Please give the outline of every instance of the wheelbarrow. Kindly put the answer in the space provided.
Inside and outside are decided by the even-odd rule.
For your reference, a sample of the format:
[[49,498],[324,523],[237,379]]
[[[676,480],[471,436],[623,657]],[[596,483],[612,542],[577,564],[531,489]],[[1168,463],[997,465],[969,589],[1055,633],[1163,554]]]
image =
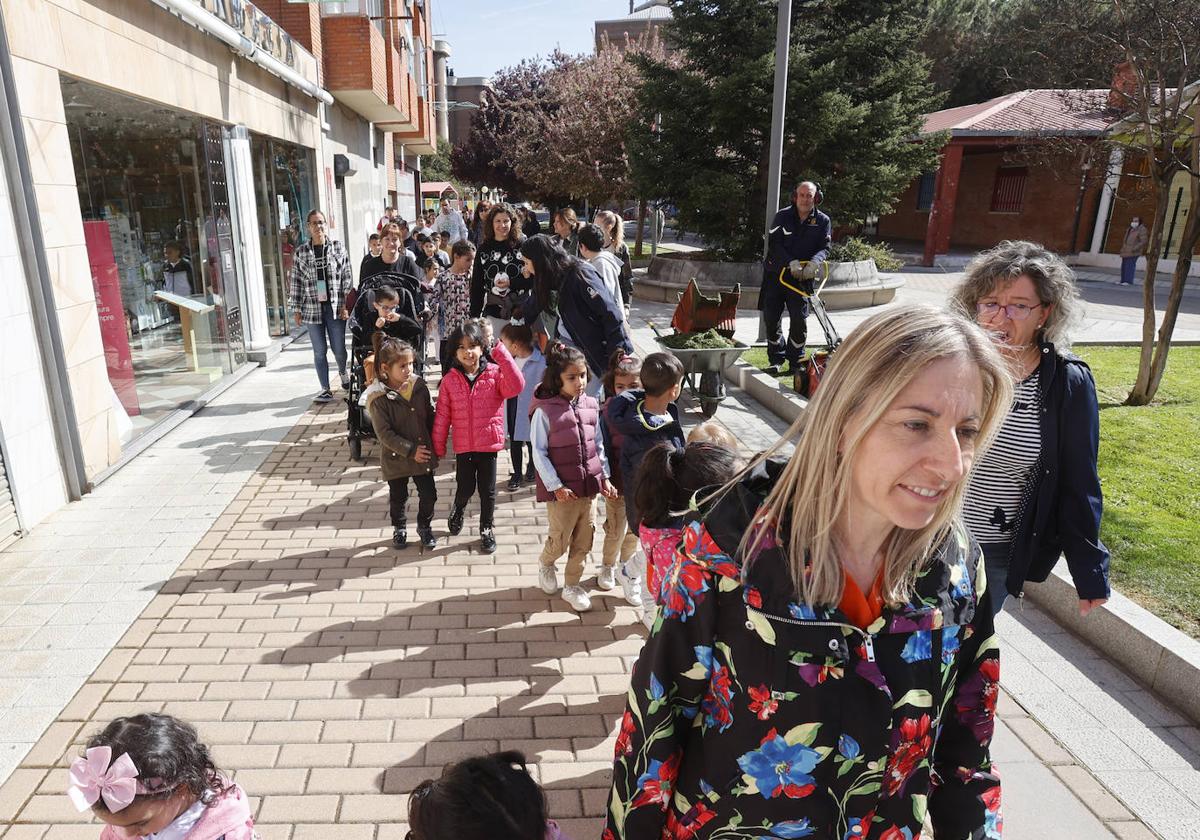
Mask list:
[[[723,371],[732,365],[750,346],[736,341],[733,347],[705,349],[676,349],[663,343],[664,333],[650,323],[660,347],[678,358],[685,371],[684,380],[690,393],[699,403],[704,416],[710,419],[726,396]],[[671,323],[675,333],[703,332],[712,329],[732,341],[736,323],[737,304],[740,298],[740,283],[731,291],[720,291],[714,299],[704,295],[693,277],[679,297]]]

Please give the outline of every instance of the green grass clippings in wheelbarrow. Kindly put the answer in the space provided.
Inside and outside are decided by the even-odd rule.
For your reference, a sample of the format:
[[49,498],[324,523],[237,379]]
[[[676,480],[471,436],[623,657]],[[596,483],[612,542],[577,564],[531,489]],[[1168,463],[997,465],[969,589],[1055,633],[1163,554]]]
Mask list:
[[663,351],[670,353],[678,358],[685,372],[684,380],[690,393],[699,402],[703,415],[707,418],[713,417],[717,409],[726,396],[723,372],[749,349],[749,345],[730,339],[731,345],[726,347],[692,349],[671,347],[662,339],[678,333],[663,333],[655,324],[651,323],[657,342]]

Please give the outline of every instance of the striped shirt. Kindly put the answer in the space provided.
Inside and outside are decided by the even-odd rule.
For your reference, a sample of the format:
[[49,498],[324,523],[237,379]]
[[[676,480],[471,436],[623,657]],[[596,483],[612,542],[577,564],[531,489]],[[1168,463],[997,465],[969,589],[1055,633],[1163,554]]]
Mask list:
[[1006,544],[1013,539],[1029,490],[1037,486],[1030,479],[1040,460],[1041,452],[1039,372],[1035,372],[1016,386],[1012,408],[1004,420],[995,441],[976,466],[969,482],[964,503],[963,520],[978,542],[985,544]]

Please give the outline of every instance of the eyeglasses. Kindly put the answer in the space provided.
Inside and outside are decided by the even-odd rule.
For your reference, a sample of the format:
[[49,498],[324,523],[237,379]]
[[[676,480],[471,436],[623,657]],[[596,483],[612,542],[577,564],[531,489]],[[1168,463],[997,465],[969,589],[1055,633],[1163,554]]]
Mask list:
[[1003,308],[1007,318],[1013,321],[1023,321],[1029,318],[1034,309],[1045,306],[1042,302],[1033,306],[1016,303],[1002,306],[995,302],[979,302],[976,307],[978,314],[990,318]]

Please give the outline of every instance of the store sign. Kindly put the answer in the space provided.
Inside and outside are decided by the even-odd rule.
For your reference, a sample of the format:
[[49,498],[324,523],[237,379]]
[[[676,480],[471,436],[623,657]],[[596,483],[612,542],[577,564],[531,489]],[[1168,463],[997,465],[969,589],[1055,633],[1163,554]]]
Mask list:
[[291,36],[272,19],[250,3],[243,0],[194,0],[203,8],[241,33],[257,47],[291,67],[295,67],[295,54]]

